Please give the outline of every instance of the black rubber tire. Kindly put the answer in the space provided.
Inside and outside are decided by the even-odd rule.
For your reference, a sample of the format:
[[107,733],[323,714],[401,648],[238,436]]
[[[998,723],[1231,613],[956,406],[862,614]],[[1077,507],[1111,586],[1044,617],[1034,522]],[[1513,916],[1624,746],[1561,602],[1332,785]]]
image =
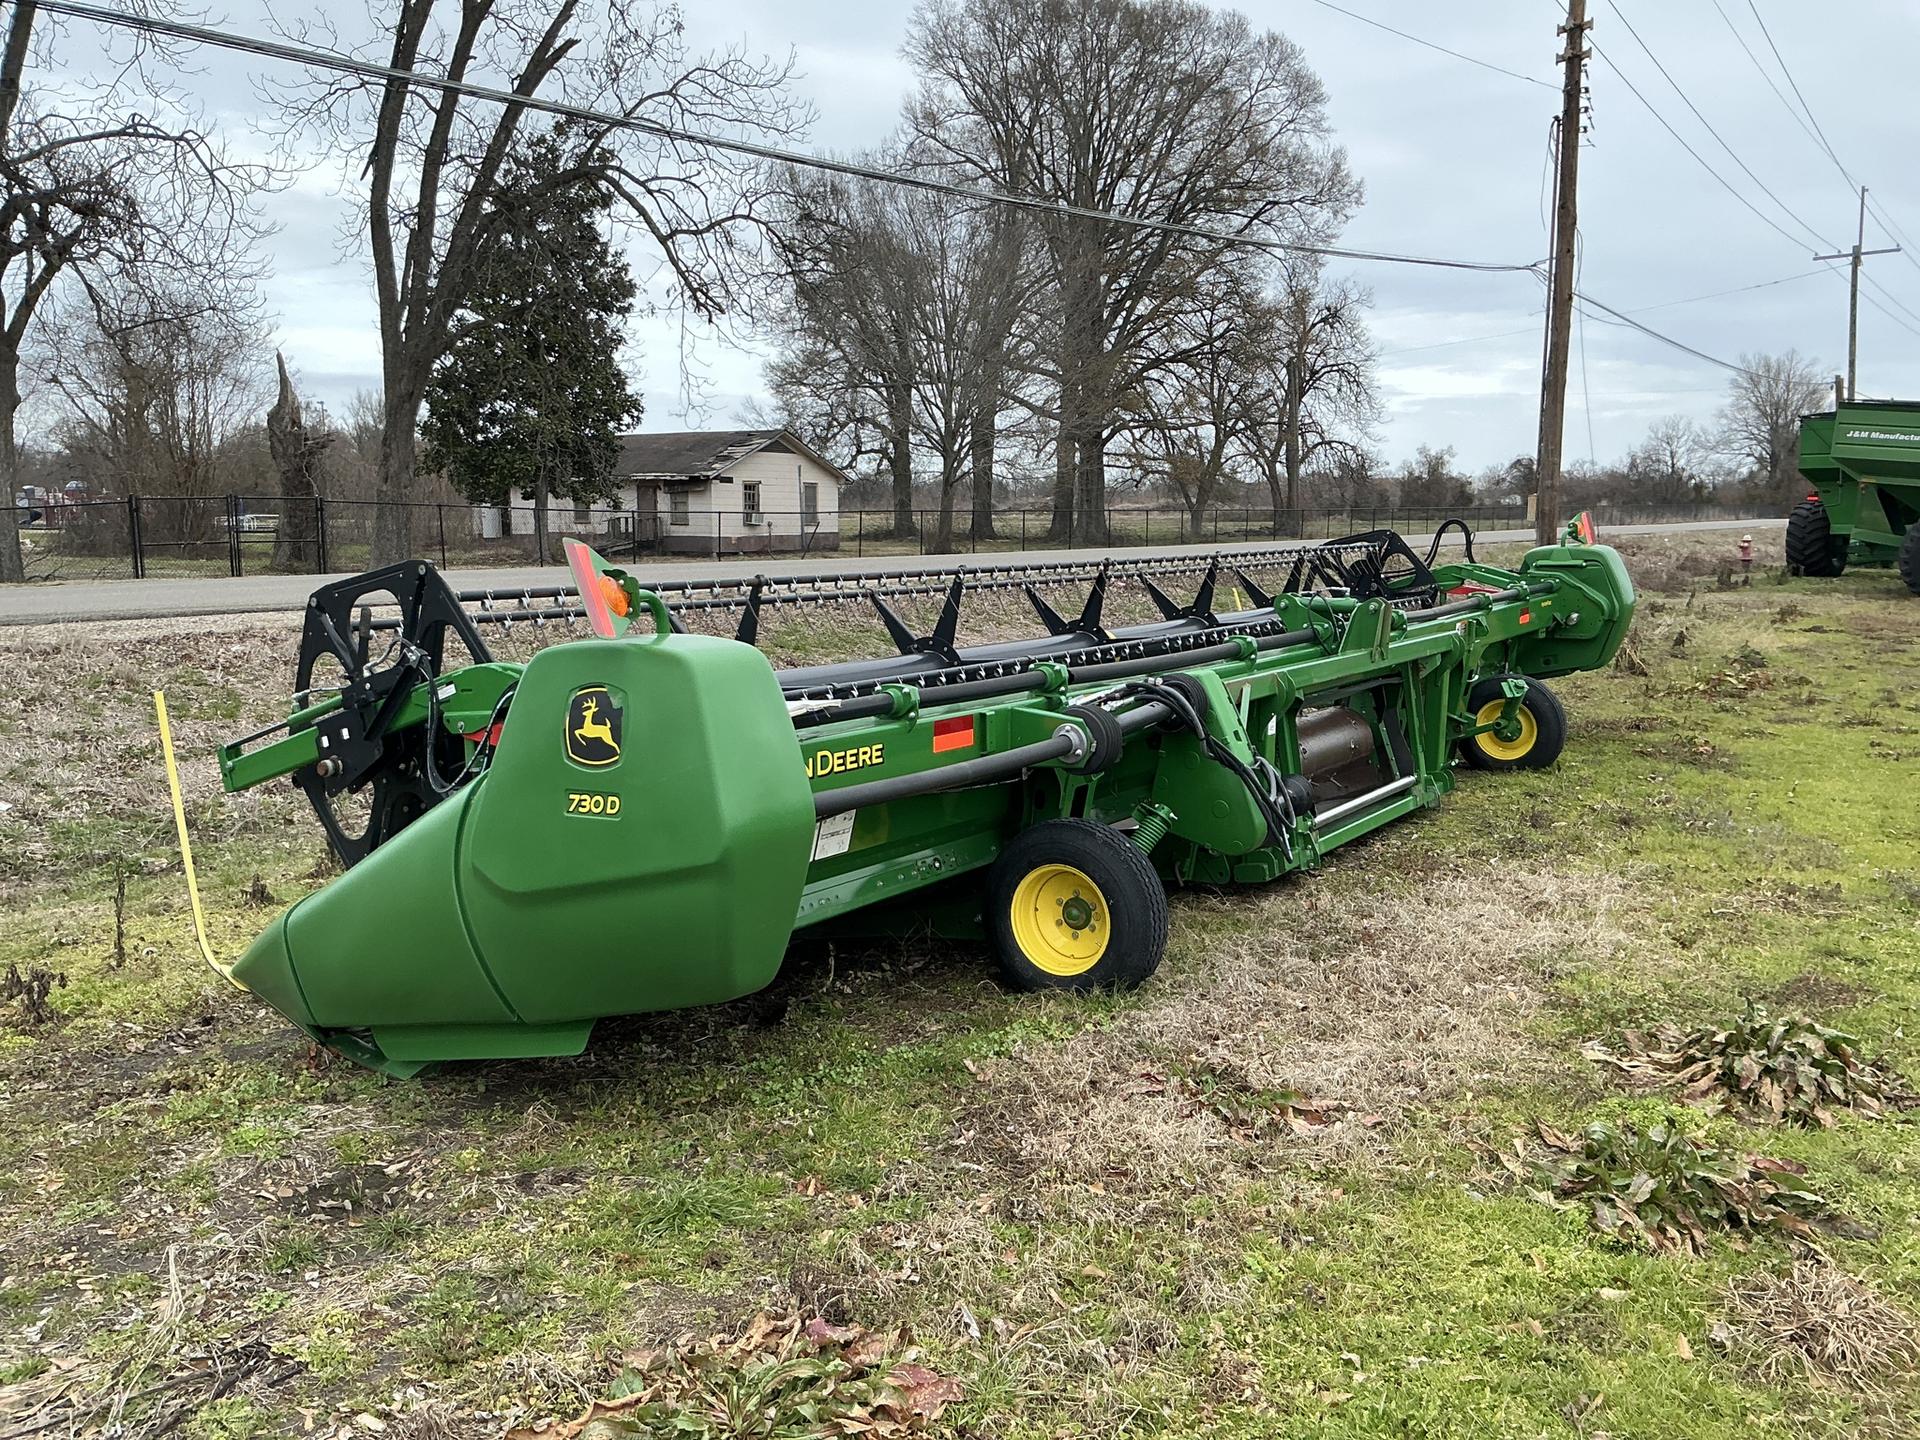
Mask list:
[[[1168,930],[1168,906],[1164,885],[1149,859],[1125,834],[1105,825],[1081,819],[1054,819],[1033,826],[1010,841],[988,873],[986,899],[988,927],[1005,981],[1015,989],[1085,991],[1133,989],[1155,973],[1164,953]],[[1107,946],[1087,969],[1071,975],[1055,973],[1033,962],[1014,935],[1013,915],[1016,893],[1030,874],[1047,865],[1066,865],[1081,872],[1098,886],[1107,922]]]
[[[1464,762],[1474,768],[1491,771],[1547,768],[1561,755],[1567,737],[1567,720],[1561,701],[1542,681],[1524,676],[1528,690],[1520,702],[1534,722],[1534,743],[1524,754],[1516,757],[1502,757],[1490,753],[1481,745],[1479,736],[1469,736],[1459,743],[1459,752]],[[1487,704],[1504,698],[1501,686],[1503,680],[1511,677],[1495,675],[1480,679],[1469,690],[1466,708],[1468,715],[1476,715]]]
[[1784,547],[1789,574],[1821,578],[1835,578],[1844,571],[1847,555],[1846,538],[1832,536],[1830,518],[1823,504],[1816,499],[1806,499],[1797,504],[1789,514]]
[[1897,567],[1899,576],[1912,593],[1920,596],[1920,520],[1908,526],[1898,553]]

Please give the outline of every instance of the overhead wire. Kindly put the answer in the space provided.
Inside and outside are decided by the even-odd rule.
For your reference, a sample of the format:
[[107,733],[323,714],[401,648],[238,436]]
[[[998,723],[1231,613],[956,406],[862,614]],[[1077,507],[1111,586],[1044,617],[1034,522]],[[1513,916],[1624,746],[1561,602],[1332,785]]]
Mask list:
[[1652,328],[1632,318],[1630,314],[1616,309],[1576,289],[1575,297],[1578,302],[1601,312],[1617,323],[1625,325],[1664,344],[1704,362],[1734,373],[1754,378],[1753,372],[1740,365],[1718,358]]
[[[1801,100],[1800,108],[1791,102],[1718,0],[1712,0],[1716,11],[1742,51],[1792,120],[1822,154],[1831,161],[1851,193],[1857,196],[1861,187],[1813,121],[1810,108],[1803,115],[1804,100],[1795,84],[1795,93]],[[1920,249],[1889,212],[1881,200],[1869,192],[1865,206],[1886,235],[1902,247],[1899,252],[1906,263],[1920,273],[1920,258],[1915,252]],[[1771,48],[1772,39],[1762,20],[1761,26]],[[1782,63],[1782,71],[1792,84],[1792,77]]]
[[[1741,35],[1739,26],[1734,24],[1734,18],[1720,6],[1720,0],[1713,0],[1713,7],[1720,17],[1720,22],[1732,36],[1763,81],[1792,121],[1811,142],[1818,152],[1832,161],[1840,179],[1846,180],[1848,191],[1859,195],[1860,185],[1826,138],[1826,132],[1820,130],[1804,97],[1783,60],[1779,72],[1786,76],[1801,104],[1795,106],[1778,83],[1747,41],[1747,36]],[[1879,197],[1869,193],[1866,197],[1866,209],[1890,239],[1901,247],[1901,257],[1920,274],[1920,259],[1914,252],[1920,248],[1889,212]],[[1780,60],[1780,51],[1759,12],[1755,12],[1755,19],[1761,20],[1761,30],[1774,54],[1774,60]]]
[[1547,81],[1515,71],[1447,47],[1399,29],[1378,20],[1326,0],[1314,0],[1315,3],[1353,19],[1411,42],[1488,70],[1550,90],[1557,91],[1559,87]]
[[1731,146],[1707,118],[1642,37],[1614,0],[1607,0],[1608,5],[1627,32],[1689,110],[1726,153],[1769,199],[1816,241],[1821,248],[1832,249],[1832,243],[1811,226],[1776,194]]
[[1754,1],[1748,0],[1749,8],[1783,76],[1787,81],[1813,129],[1818,143],[1853,188],[1857,190],[1859,186],[1838,156],[1812,111],[1784,59]]
[[[1195,237],[1226,244],[1343,259],[1493,273],[1529,273],[1543,279],[1543,261],[1520,263],[1466,260],[1286,241],[1074,205],[1004,190],[983,190],[912,172],[903,172],[686,128],[553,99],[382,64],[329,50],[222,31],[182,21],[135,14],[77,0],[37,0],[40,9],[99,24],[366,78],[412,85],[489,102],[636,131],[674,142],[801,168],[814,169],[1035,212]],[[1738,373],[1750,372],[1666,335],[1578,291],[1576,298],[1655,340],[1710,364]],[[1777,231],[1781,228],[1756,208],[1687,144],[1597,45],[1593,47],[1682,146],[1738,198]],[[1486,64],[1440,46],[1431,47],[1472,63]],[[1360,20],[1368,18],[1334,5],[1327,6]],[[1394,30],[1415,43],[1430,43]]]
[[[1805,244],[1789,233],[1776,221],[1762,211],[1684,139],[1668,120],[1647,98],[1609,55],[1589,35],[1588,43],[1599,57],[1605,61],[1621,81],[1657,121],[1700,165],[1749,210],[1783,238],[1797,245]],[[1627,19],[1613,0],[1608,0],[1609,5],[1636,42],[1700,122],[1722,147],[1774,203],[1808,234],[1813,235],[1821,246],[1831,249],[1833,245],[1781,200],[1740,158],[1701,113]],[[1920,331],[1896,314],[1872,295],[1864,295],[1864,299],[1878,311],[1910,332],[1920,336]],[[1816,141],[1845,175],[1852,179],[1825,139],[1823,132],[1819,132]],[[1907,308],[1873,278],[1863,276],[1888,300],[1903,310]],[[1845,279],[1845,274],[1830,264],[1824,267]],[[1817,121],[1808,110],[1807,117],[1818,132]],[[1792,78],[1782,65],[1782,71],[1792,85]],[[1920,321],[1920,313],[1913,316]],[[1797,84],[1794,93],[1799,94]]]
[[1286,240],[1081,206],[1005,190],[984,190],[919,173],[897,170],[701,131],[563,101],[387,65],[320,48],[270,40],[68,0],[38,0],[42,10],[110,26],[377,80],[384,80],[633,131],[684,144],[773,163],[818,170],[1066,218],[1088,220],[1264,250],[1350,260],[1495,273],[1534,273],[1540,262],[1491,262],[1379,251]]
[[1691,145],[1639,89],[1612,58],[1589,34],[1586,42],[1609,67],[1627,89],[1680,146],[1730,194],[1758,218],[1796,248],[1804,249],[1805,242],[1788,231],[1758,207]]

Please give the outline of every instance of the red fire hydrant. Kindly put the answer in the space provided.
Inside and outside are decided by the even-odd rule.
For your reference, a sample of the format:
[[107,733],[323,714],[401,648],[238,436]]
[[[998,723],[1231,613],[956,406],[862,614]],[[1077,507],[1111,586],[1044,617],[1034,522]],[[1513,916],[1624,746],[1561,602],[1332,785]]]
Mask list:
[[1754,557],[1754,542],[1751,534],[1743,534],[1738,544],[1738,552],[1743,575],[1749,577]]

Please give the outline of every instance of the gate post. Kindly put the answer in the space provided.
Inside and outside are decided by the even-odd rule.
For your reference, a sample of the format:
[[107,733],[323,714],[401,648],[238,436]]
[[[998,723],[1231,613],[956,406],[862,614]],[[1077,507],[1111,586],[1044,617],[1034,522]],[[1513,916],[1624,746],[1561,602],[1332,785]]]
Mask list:
[[127,499],[129,534],[129,543],[132,578],[145,578],[143,544],[139,498],[130,494]]
[[240,529],[239,525],[240,501],[238,496],[230,494],[226,497],[228,554],[231,577],[238,578],[244,573],[240,545]]

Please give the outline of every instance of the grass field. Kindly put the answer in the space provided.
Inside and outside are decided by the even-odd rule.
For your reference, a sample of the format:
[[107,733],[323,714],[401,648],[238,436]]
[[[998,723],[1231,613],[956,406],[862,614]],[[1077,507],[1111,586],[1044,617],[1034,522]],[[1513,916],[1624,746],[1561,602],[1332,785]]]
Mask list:
[[[1340,852],[1321,872],[1255,892],[1178,894],[1165,967],[1135,996],[1076,1001],[1005,994],[977,948],[915,944],[794,956],[768,1002],[605,1023],[580,1059],[457,1066],[396,1084],[327,1058],[196,961],[146,693],[163,683],[177,723],[216,949],[232,957],[272,913],[330,873],[318,832],[288,789],[219,796],[211,745],[273,716],[286,690],[294,633],[279,619],[0,630],[0,969],[51,987],[0,1003],[0,1434],[493,1436],[542,1416],[573,1416],[650,1347],[741,1330],[767,1311],[913,1334],[930,1369],[961,1387],[932,1431],[963,1436],[1905,1436],[1920,1426],[1911,1316],[1920,1312],[1920,1133],[1899,1104],[1822,1129],[1774,1125],[1630,1088],[1581,1050],[1666,1021],[1689,1027],[1736,1014],[1748,998],[1850,1030],[1892,1068],[1919,1077],[1920,606],[1888,572],[1784,582],[1768,533],[1751,587],[1721,588],[1728,535],[1623,542],[1645,594],[1620,665],[1561,683],[1573,736],[1557,768],[1520,776],[1468,774],[1443,807]],[[1519,1136],[1668,1117],[1694,1138],[1795,1163],[1843,1220],[1807,1241],[1713,1233],[1699,1255],[1651,1252],[1598,1234],[1581,1210],[1549,1208],[1499,1161]],[[860,651],[870,642],[825,612],[774,636],[784,659]],[[987,633],[1025,629],[1017,616],[985,611]]]

